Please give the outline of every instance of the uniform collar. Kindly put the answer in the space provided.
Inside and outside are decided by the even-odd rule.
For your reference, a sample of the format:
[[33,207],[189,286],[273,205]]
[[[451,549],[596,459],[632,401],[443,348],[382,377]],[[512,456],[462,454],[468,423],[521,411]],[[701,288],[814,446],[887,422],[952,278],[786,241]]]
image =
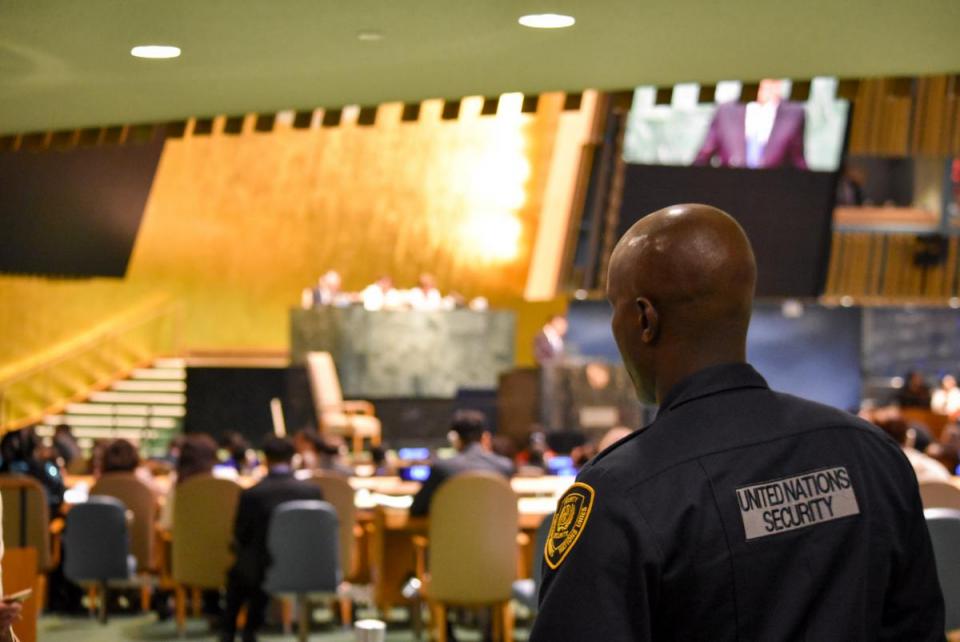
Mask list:
[[661,404],[657,415],[658,419],[677,407],[693,400],[730,390],[746,388],[756,388],[769,389],[768,385],[764,378],[750,365],[746,363],[731,363],[708,367],[687,377],[673,387],[666,396]]

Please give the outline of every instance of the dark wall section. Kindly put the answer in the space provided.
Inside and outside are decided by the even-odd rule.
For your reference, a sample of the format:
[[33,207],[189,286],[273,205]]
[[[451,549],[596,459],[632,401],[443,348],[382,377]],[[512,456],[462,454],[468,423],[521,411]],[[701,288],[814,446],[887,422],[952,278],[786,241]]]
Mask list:
[[620,236],[639,218],[656,210],[678,203],[706,203],[726,211],[739,221],[751,239],[758,263],[757,295],[761,297],[812,297],[822,293],[829,257],[832,214],[837,174],[786,169],[744,169],[701,167],[671,167],[627,164],[619,230]]
[[62,150],[0,152],[0,220],[3,230],[0,272],[61,276],[124,276],[162,149],[164,137],[159,132],[148,142],[70,148]]
[[[283,368],[232,367],[191,367],[187,369],[187,394],[185,433],[206,432],[218,438],[227,431],[238,431],[255,445],[259,445],[265,436],[273,431],[270,402],[275,397],[281,399],[287,431],[292,434],[300,429],[317,425],[306,370],[301,366]],[[427,445],[434,447],[447,445],[447,434],[453,413],[460,409],[480,410],[486,414],[493,430],[497,427],[496,392],[491,390],[463,390],[453,399],[419,398],[371,398],[381,423],[384,442],[392,448]]]

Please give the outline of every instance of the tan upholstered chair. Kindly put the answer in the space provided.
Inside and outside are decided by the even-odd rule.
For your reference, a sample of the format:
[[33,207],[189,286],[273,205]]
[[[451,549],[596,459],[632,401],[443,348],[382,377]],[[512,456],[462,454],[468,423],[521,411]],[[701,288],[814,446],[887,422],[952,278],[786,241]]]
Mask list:
[[178,631],[183,634],[186,617],[186,587],[191,588],[194,616],[199,616],[199,594],[202,589],[219,589],[225,585],[226,575],[233,562],[231,546],[235,516],[241,490],[240,486],[233,481],[215,478],[209,474],[192,477],[176,487],[173,514],[171,558],[171,576],[175,586],[176,614]]
[[356,543],[362,534],[357,532],[359,528],[356,524],[355,514],[356,510],[354,499],[355,491],[350,485],[347,479],[341,476],[320,471],[314,474],[310,480],[320,486],[323,493],[324,500],[331,504],[337,512],[339,523],[340,557],[341,569],[345,580],[355,575],[357,558]]
[[355,400],[344,401],[337,372],[331,355],[327,352],[309,352],[307,356],[307,369],[317,417],[323,431],[352,438],[354,453],[361,452],[364,439],[369,439],[373,445],[379,445],[381,437],[381,423],[374,414],[374,407],[369,401]]
[[919,484],[920,493],[924,509],[935,508],[945,508],[960,509],[960,488],[948,482],[938,481],[927,481]]
[[3,507],[3,544],[6,549],[29,547],[37,550],[37,569],[38,603],[42,609],[45,603],[46,594],[46,573],[56,567],[59,561],[59,549],[52,544],[49,508],[45,491],[39,482],[32,477],[16,474],[0,474],[0,491]]
[[[133,472],[114,472],[102,475],[90,491],[90,495],[103,495],[113,497],[121,501],[134,518],[129,525],[131,543],[130,550],[137,560],[137,573],[145,580],[157,570],[155,529],[158,513],[158,499],[153,490]],[[141,610],[149,611],[150,589],[150,581],[143,581],[141,585]]]
[[455,476],[440,487],[431,501],[427,564],[423,562],[422,547],[418,552],[418,571],[421,577],[424,596],[430,606],[432,627],[436,641],[446,642],[447,607],[493,607],[493,639],[509,642],[513,640],[513,615],[510,601],[517,568],[517,545],[518,515],[517,500],[508,480],[494,473],[471,472]]

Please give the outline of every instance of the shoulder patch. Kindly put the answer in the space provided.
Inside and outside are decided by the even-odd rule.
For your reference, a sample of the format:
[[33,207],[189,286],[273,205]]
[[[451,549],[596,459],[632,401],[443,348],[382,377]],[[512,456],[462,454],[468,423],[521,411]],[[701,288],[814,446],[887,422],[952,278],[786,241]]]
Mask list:
[[545,560],[550,569],[556,570],[564,560],[584,530],[591,512],[595,495],[594,489],[586,483],[576,482],[569,488],[559,500],[546,541],[544,552]]

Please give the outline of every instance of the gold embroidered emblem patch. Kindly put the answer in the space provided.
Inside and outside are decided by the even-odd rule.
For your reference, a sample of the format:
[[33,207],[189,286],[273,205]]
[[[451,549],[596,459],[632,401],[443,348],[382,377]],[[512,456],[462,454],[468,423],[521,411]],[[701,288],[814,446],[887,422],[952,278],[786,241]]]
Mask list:
[[566,492],[558,502],[557,510],[553,518],[545,546],[544,554],[547,565],[554,570],[558,568],[579,538],[585,527],[591,511],[595,494],[594,489],[585,483],[575,482]]

